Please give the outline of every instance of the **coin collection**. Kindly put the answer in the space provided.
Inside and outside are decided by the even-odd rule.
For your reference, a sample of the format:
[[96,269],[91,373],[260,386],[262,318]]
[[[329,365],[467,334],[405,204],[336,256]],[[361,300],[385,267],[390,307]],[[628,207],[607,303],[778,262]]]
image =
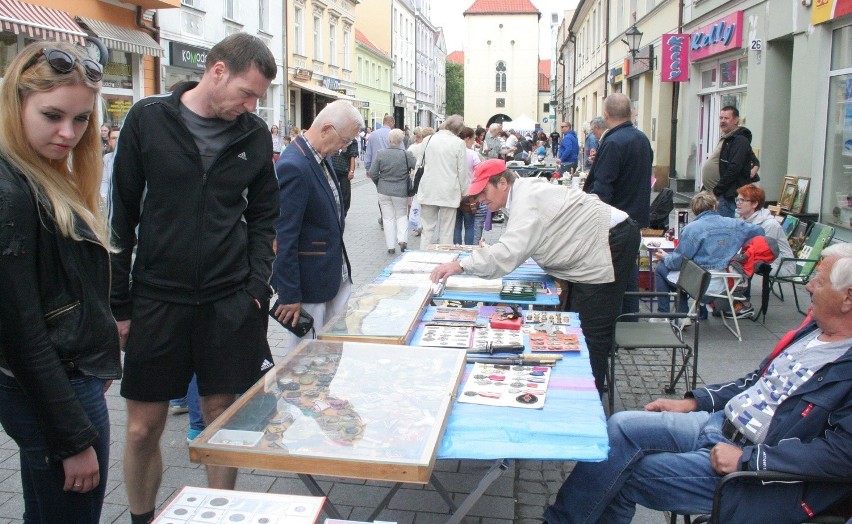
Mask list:
[[221,424],[228,429],[219,429],[206,444],[214,444],[215,434],[244,429],[258,429],[261,436],[255,445],[242,451],[276,452],[305,458],[379,461],[410,464],[429,464],[440,435],[441,426],[451,407],[452,395],[465,361],[465,351],[456,349],[436,348],[427,352],[412,347],[312,341],[295,350],[284,363],[278,365],[263,378],[262,384],[246,393],[252,397],[241,407],[251,407],[262,413],[260,426],[253,420],[244,428],[235,426],[242,410],[238,410]]
[[445,307],[438,307],[432,319],[434,321],[470,322],[476,322],[478,315],[478,311],[474,309],[451,308]]
[[465,383],[464,387],[458,397],[458,402],[505,407],[518,407],[530,409],[543,409],[550,376],[551,368],[546,366],[502,365],[476,363]]
[[524,313],[525,323],[540,323],[548,321],[557,324],[570,325],[571,322],[569,313],[565,312],[541,311],[528,311]]
[[201,523],[220,524],[240,522],[262,524],[308,524],[316,522],[324,501],[322,497],[316,497],[281,494],[232,491],[188,486],[182,489],[152,524],[188,524]]
[[430,325],[425,326],[419,342],[419,346],[442,347],[469,348],[470,346],[472,327],[448,326],[438,326]]
[[523,285],[515,285],[512,280],[504,282],[499,294],[500,298],[510,300],[514,299],[517,300],[535,300],[536,296],[536,291],[534,287]]
[[529,339],[532,352],[579,352],[581,349],[578,335],[574,334],[565,334],[529,333]]
[[523,345],[523,336],[522,332],[518,330],[514,330],[487,328],[475,328],[472,347],[476,350],[483,351],[487,350],[491,346],[512,346]]

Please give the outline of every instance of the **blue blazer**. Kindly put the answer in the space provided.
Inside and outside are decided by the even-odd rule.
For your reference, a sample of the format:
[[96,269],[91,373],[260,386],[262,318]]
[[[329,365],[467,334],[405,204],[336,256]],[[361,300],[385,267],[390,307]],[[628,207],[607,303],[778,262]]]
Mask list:
[[[275,168],[279,186],[280,214],[276,224],[277,251],[273,266],[272,285],[279,295],[278,304],[307,303],[321,303],[329,301],[337,295],[342,281],[342,263],[346,264],[349,275],[351,271],[343,240],[344,221],[338,212],[335,198],[327,179],[304,138],[300,136],[295,139],[281,155]],[[330,163],[324,159],[325,164],[339,193],[339,184]]]

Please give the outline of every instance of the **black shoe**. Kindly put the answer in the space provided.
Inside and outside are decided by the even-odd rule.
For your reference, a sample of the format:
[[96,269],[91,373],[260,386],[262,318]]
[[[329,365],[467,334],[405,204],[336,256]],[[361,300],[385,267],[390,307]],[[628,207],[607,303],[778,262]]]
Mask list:
[[400,251],[401,253],[406,251],[407,249],[407,243],[405,242],[400,242],[399,245]]
[[388,250],[388,254],[395,254],[395,249],[391,248],[389,249]]

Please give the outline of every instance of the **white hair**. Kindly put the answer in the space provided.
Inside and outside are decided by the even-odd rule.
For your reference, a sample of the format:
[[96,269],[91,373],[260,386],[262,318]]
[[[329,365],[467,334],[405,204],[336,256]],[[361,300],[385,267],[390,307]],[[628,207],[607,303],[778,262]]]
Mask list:
[[321,126],[327,123],[334,125],[336,129],[338,126],[343,127],[357,123],[359,128],[364,126],[364,122],[363,118],[356,108],[348,101],[342,100],[337,100],[330,103],[323,108],[312,123],[312,125]]
[[389,131],[388,137],[389,145],[393,147],[399,146],[402,142],[404,138],[404,132],[401,130],[396,128]]
[[839,291],[843,291],[852,286],[852,243],[843,242],[832,245],[826,248],[822,251],[821,258],[823,259],[836,257],[837,259],[833,264],[829,279],[834,290]]

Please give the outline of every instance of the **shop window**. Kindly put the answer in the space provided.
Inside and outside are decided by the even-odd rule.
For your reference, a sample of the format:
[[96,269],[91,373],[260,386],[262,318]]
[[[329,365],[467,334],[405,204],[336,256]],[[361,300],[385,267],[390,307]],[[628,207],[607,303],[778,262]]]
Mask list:
[[701,76],[701,85],[702,89],[712,88],[716,86],[717,71],[715,67],[712,69],[702,71]]
[[0,33],[0,77],[5,76],[5,71],[8,64],[17,54],[17,39],[16,35],[9,33]]
[[741,58],[738,63],[738,79],[739,85],[747,85],[748,81],[748,58]]
[[110,88],[133,89],[132,57],[130,53],[113,50],[110,54],[109,61],[104,69],[104,74],[102,82],[103,87]]
[[720,63],[719,68],[719,77],[720,81],[719,88],[725,88],[735,86],[740,84],[737,77],[738,63],[737,59]]
[[821,209],[821,220],[838,228],[838,237],[849,242],[852,236],[852,41],[852,26],[847,26],[833,31],[831,71],[829,81],[829,100],[825,148],[824,181]]
[[102,94],[101,96],[103,105],[104,121],[107,125],[112,126],[121,127],[126,116],[133,104],[133,99],[132,95]]

